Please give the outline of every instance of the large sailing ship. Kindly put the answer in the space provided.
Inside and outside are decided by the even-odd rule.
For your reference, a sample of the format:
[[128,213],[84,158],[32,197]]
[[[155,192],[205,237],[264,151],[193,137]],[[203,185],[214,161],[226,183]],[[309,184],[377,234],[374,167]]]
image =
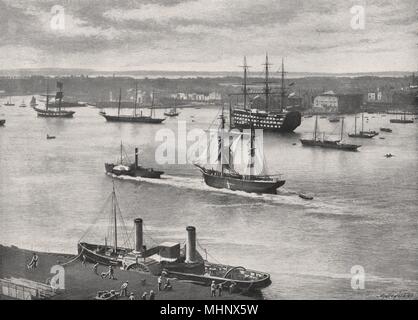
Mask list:
[[[271,81],[269,73],[269,66],[271,65],[268,60],[268,55],[266,55],[265,70],[264,88],[263,92],[251,92],[248,88],[247,79],[248,67],[245,57],[243,67],[244,71],[243,88],[244,102],[242,107],[238,106],[234,108],[231,115],[232,115],[234,127],[241,129],[248,129],[252,127],[256,129],[261,129],[278,132],[293,132],[301,123],[301,113],[298,111],[287,111],[285,107],[285,102],[287,94],[287,90],[285,86],[285,81],[284,77],[285,73],[283,60],[282,59],[281,82],[281,89],[279,93],[273,91],[271,87]],[[255,107],[250,103],[248,103],[247,98],[249,94],[264,95],[265,99],[265,106],[264,110]],[[273,95],[280,95],[280,110],[272,110],[270,103],[270,97]]]
[[300,139],[303,146],[318,147],[325,148],[342,150],[349,151],[356,151],[362,145],[343,143],[344,131],[344,119],[345,118],[341,117],[341,125],[340,140],[330,140],[326,139],[324,134],[321,140],[318,134],[318,116],[316,116],[314,130],[312,139]]
[[104,112],[100,112],[100,115],[104,117],[107,121],[112,122],[131,122],[140,123],[159,124],[163,122],[165,118],[155,118],[154,99],[154,93],[152,93],[152,103],[150,109],[150,116],[143,115],[142,111],[141,109],[140,114],[137,114],[137,110],[138,88],[136,84],[136,90],[134,106],[132,115],[121,115],[121,88],[119,92],[118,111],[117,115],[109,115]]
[[[184,246],[176,242],[165,242],[153,247],[148,248],[144,242],[143,221],[140,217],[134,220],[135,232],[134,244],[130,239],[123,220],[114,186],[109,200],[111,209],[107,235],[102,244],[90,243],[83,240],[93,227],[89,228],[77,244],[79,256],[84,256],[89,262],[118,267],[122,267],[127,270],[139,272],[148,272],[154,275],[164,274],[168,276],[204,285],[210,285],[213,281],[217,284],[228,286],[232,284],[242,290],[256,290],[264,288],[271,284],[270,275],[267,273],[235,266],[209,262],[201,256],[197,249],[196,227],[190,226],[186,227],[187,239]],[[121,242],[121,233],[125,236],[125,242]],[[119,215],[122,223],[118,222]]]
[[406,116],[406,112],[404,112],[402,116],[400,118],[396,118],[390,119],[390,123],[398,123],[405,124],[414,123],[413,117],[412,119],[408,119]]
[[[252,125],[250,129],[250,139],[249,162],[247,166],[247,174],[240,174],[234,167],[234,157],[232,149],[232,142],[228,138],[228,161],[224,161],[224,147],[225,118],[222,109],[222,113],[220,117],[220,127],[218,131],[218,149],[217,168],[207,168],[195,162],[195,166],[199,168],[203,175],[205,183],[209,186],[220,189],[227,189],[235,191],[243,191],[251,193],[256,193],[265,194],[263,193],[273,194],[277,194],[277,189],[285,184],[285,180],[266,174],[259,174],[255,173],[255,158],[256,154],[255,137],[255,130]],[[231,122],[232,120],[230,115],[230,130],[232,125]],[[244,134],[240,134],[239,136],[240,140]]]
[[[57,86],[58,90],[55,95],[49,95],[49,86],[47,83],[47,91],[45,96],[46,98],[45,109],[38,108],[34,105],[33,108],[39,117],[65,118],[72,118],[75,112],[73,111],[62,110],[62,100],[64,95],[62,90],[63,88],[63,82],[57,82]],[[54,101],[50,105],[50,97],[54,97]]]

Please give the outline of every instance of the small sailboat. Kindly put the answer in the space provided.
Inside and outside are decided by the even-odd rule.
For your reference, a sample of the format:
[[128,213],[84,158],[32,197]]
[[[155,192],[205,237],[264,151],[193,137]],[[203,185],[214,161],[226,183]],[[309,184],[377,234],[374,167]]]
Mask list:
[[331,140],[325,139],[325,134],[321,140],[318,136],[318,116],[316,116],[314,129],[313,138],[311,139],[300,139],[303,146],[318,147],[333,149],[343,150],[348,151],[356,151],[361,145],[342,143],[344,135],[344,118],[341,118],[341,131],[339,140]]
[[15,106],[14,102],[13,104],[12,102],[10,96],[8,100],[4,105],[5,106]]
[[381,127],[380,130],[380,131],[390,133],[392,132],[392,129],[390,128]]
[[364,115],[362,112],[362,118],[361,131],[357,132],[357,116],[355,116],[355,124],[354,133],[352,133],[348,134],[349,137],[356,138],[372,138],[378,135],[379,134],[378,132],[369,130],[370,131],[364,131]]
[[30,106],[33,107],[34,107],[38,105],[35,97],[33,95],[30,102]]
[[27,106],[24,100],[22,100],[22,103],[18,106],[22,108],[28,107]]
[[168,112],[164,112],[164,115],[171,117],[174,117],[179,115],[178,111],[177,113],[175,106],[174,108],[171,108]]

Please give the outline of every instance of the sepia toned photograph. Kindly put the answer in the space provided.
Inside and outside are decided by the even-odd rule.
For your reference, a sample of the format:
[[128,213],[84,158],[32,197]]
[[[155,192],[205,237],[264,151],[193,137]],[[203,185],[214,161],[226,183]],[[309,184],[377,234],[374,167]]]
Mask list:
[[[264,300],[418,300],[418,2],[414,0],[345,0],[0,0],[0,300],[162,300],[155,315],[181,315],[186,318],[208,315],[258,315]],[[206,301],[204,307],[192,306],[198,300]]]

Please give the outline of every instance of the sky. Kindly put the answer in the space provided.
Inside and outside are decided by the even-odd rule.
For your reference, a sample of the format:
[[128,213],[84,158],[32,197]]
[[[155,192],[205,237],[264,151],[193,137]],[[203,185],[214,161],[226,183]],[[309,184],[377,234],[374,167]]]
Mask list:
[[0,69],[33,68],[87,68],[105,71],[155,70],[164,71],[238,71],[245,55],[251,70],[260,71],[267,52],[274,71],[280,68],[281,58],[285,59],[287,70],[295,72],[330,72],[335,73],[358,72],[405,71],[418,70],[418,0],[237,0],[10,0],[0,0]]

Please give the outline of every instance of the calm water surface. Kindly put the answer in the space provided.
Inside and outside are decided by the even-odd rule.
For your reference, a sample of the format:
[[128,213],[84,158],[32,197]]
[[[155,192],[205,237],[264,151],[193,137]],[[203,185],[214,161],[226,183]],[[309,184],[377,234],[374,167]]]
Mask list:
[[[184,242],[186,225],[196,225],[200,245],[208,250],[210,260],[271,272],[273,284],[264,291],[266,297],[275,299],[308,298],[374,298],[378,295],[404,289],[414,293],[418,293],[418,220],[417,124],[389,124],[390,116],[367,115],[366,128],[375,129],[390,126],[394,133],[382,133],[373,139],[355,140],[362,146],[357,153],[301,147],[298,139],[312,134],[314,119],[303,119],[303,123],[293,135],[264,134],[264,150],[270,173],[284,173],[286,183],[278,195],[258,195],[215,190],[205,186],[198,171],[191,165],[170,165],[163,168],[166,174],[163,180],[116,181],[121,210],[129,230],[135,217],[142,217],[145,223],[146,241],[149,245],[167,240]],[[0,107],[0,118],[7,118],[6,126],[0,128],[0,243],[38,250],[75,252],[77,242],[91,224],[98,219],[106,223],[107,215],[102,209],[112,187],[112,179],[104,173],[104,162],[116,160],[121,139],[129,153],[136,145],[142,149],[142,163],[155,167],[154,152],[159,143],[155,141],[155,133],[162,128],[177,130],[177,120],[186,120],[189,128],[207,129],[217,114],[217,109],[182,109],[179,118],[167,119],[164,125],[106,123],[94,107],[76,109],[75,119],[39,119],[31,108],[18,108],[21,98],[15,98],[16,107]],[[365,290],[352,290],[350,269],[355,265],[363,266],[366,273]],[[320,118],[319,127],[328,134],[338,135],[339,125]],[[301,200],[296,194],[301,191],[314,193],[314,201]],[[346,116],[346,131],[353,131],[354,116]],[[57,136],[57,140],[46,140],[46,133]],[[390,151],[395,157],[388,159],[383,156]],[[102,236],[97,236],[96,241],[102,241]]]

